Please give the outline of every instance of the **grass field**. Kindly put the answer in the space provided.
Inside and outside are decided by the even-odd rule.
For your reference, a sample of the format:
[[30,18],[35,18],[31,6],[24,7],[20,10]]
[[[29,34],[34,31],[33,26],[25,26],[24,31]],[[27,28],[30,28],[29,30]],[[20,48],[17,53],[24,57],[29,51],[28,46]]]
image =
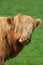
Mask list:
[[32,40],[30,44],[26,45],[22,51],[20,52],[22,53],[18,53],[20,54],[16,57],[7,61],[6,61],[5,65],[43,65],[43,0],[0,0],[0,16],[15,16],[17,14],[21,13],[32,16],[32,17],[36,18],[40,18],[42,21],[41,25],[35,30],[32,36]]

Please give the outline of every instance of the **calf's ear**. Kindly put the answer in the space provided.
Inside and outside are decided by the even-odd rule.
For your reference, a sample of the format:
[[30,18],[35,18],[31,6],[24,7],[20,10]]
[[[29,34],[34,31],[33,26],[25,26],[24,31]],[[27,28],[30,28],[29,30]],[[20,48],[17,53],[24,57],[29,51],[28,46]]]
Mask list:
[[7,23],[11,25],[13,22],[14,18],[12,17],[8,17],[7,19]]
[[35,28],[39,26],[41,22],[41,20],[39,19],[35,19]]

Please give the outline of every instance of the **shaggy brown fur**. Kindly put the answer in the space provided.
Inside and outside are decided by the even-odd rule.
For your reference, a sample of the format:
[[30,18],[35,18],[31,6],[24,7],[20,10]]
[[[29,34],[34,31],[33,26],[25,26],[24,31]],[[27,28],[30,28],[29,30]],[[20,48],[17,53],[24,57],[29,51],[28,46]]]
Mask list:
[[27,42],[30,42],[32,33],[35,28],[40,24],[40,19],[33,19],[32,17],[20,14],[14,17],[0,17],[0,65],[4,65],[4,61],[7,59],[12,58],[10,57],[15,57],[23,48],[26,43],[27,45]]

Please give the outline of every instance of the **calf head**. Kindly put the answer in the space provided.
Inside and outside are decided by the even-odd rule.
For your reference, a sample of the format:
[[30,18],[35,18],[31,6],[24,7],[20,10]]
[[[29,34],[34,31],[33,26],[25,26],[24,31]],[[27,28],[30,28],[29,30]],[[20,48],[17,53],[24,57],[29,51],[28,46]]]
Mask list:
[[[28,43],[26,42],[30,42],[32,34],[32,32],[36,29],[34,28],[38,27],[41,21],[40,19],[35,19],[29,16],[24,15],[20,14],[14,17],[15,28],[14,31],[16,34],[17,32],[19,37],[18,38],[18,42],[22,43],[23,44],[27,43],[26,44]],[[17,37],[17,36],[16,35],[16,37]]]

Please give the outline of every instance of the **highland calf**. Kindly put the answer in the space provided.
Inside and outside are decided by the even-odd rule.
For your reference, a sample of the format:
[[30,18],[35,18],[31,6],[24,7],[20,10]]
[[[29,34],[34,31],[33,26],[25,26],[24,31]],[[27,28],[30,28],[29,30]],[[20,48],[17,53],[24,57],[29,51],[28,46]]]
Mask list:
[[0,17],[0,65],[4,65],[4,61],[7,59],[12,58],[10,57],[15,57],[23,48],[25,44],[29,43],[31,40],[32,33],[34,29],[38,26],[39,26],[39,25],[41,21],[40,19],[35,19],[30,16],[25,15],[21,14],[18,15],[14,17]]

